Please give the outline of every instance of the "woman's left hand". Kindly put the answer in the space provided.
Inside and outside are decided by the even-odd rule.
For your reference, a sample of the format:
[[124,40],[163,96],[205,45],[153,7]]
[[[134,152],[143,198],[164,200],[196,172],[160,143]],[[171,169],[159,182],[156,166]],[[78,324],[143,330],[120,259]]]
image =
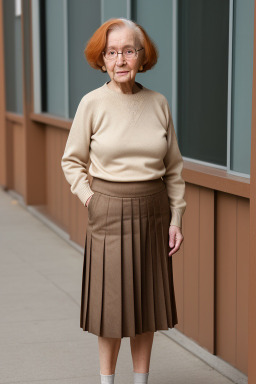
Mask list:
[[182,233],[181,232],[181,228],[177,226],[173,225],[172,224],[169,228],[169,244],[170,248],[174,248],[169,252],[169,256],[170,256],[177,252],[180,248],[181,243],[183,242],[184,237]]

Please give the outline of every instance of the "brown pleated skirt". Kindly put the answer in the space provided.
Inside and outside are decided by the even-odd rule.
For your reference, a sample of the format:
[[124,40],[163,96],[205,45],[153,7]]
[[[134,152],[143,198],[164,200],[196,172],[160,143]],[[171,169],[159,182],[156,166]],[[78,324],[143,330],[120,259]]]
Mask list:
[[171,215],[166,187],[161,178],[153,180],[130,182],[118,182],[108,181],[93,177],[91,188],[94,193],[89,203],[88,210],[88,222],[85,241],[81,299],[80,326],[83,330],[99,336],[116,338],[131,337],[148,331],[167,330],[177,324],[177,317],[173,281],[172,257],[169,257],[169,227]]

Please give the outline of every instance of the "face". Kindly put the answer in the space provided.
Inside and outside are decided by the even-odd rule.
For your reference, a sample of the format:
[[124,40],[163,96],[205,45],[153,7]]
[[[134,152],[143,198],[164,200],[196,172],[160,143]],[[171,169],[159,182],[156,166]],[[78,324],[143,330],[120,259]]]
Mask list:
[[[103,57],[104,63],[107,71],[111,79],[112,80],[118,83],[135,82],[135,77],[142,62],[143,64],[144,50],[140,50],[142,51],[137,52],[137,57],[132,59],[126,59],[119,53],[117,59],[112,61],[107,60]],[[122,52],[124,47],[129,46],[139,49],[143,47],[132,30],[126,27],[115,30],[110,30],[108,33],[105,49],[109,48],[113,48],[118,52]]]

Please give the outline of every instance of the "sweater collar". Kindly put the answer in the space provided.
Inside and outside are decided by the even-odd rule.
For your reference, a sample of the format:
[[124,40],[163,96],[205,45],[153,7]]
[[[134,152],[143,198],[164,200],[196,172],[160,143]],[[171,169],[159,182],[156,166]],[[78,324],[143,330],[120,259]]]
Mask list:
[[123,93],[115,91],[109,88],[107,84],[109,83],[109,81],[104,83],[103,88],[109,94],[115,95],[116,97],[126,99],[132,99],[136,98],[141,95],[144,91],[145,89],[141,83],[135,82],[140,89],[141,87],[140,91],[137,92],[132,94]]

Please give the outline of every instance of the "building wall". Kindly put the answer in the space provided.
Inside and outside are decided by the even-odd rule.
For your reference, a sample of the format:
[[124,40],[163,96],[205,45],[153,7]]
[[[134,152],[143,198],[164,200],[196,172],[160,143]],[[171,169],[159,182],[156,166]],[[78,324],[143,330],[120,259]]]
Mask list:
[[[250,194],[251,179],[228,173],[224,170],[185,161],[183,176],[186,182],[186,195],[187,207],[183,220],[184,241],[179,251],[173,256],[175,288],[178,312],[178,329],[211,353],[218,356],[246,374],[248,373],[248,346],[249,336],[248,332],[249,294],[249,265],[254,265],[250,260],[250,223],[254,222],[250,214],[250,203],[252,198]],[[23,88],[23,114],[7,110],[4,90],[9,85],[4,80],[3,0],[0,0],[0,65],[0,78],[4,81],[0,91],[0,157],[0,183],[4,188],[13,189],[23,197],[26,203],[36,206],[69,234],[71,239],[84,247],[87,218],[87,210],[71,191],[62,171],[60,164],[72,120],[66,117],[59,117],[35,111],[34,103],[33,71],[25,72],[28,60],[32,66],[33,59],[31,50],[29,56],[23,55],[22,70]],[[24,13],[21,25],[24,31],[24,15],[31,15],[31,2],[23,1]],[[23,31],[23,50],[32,45]]]
[[249,266],[249,200],[244,198],[187,183],[186,188],[186,199],[188,207],[184,217],[184,227],[183,231],[185,239],[182,247],[178,254],[174,256],[174,269],[179,319],[178,329],[186,335],[196,341],[210,352],[220,357],[243,372],[247,374],[248,328],[248,300],[249,286],[248,282]]

